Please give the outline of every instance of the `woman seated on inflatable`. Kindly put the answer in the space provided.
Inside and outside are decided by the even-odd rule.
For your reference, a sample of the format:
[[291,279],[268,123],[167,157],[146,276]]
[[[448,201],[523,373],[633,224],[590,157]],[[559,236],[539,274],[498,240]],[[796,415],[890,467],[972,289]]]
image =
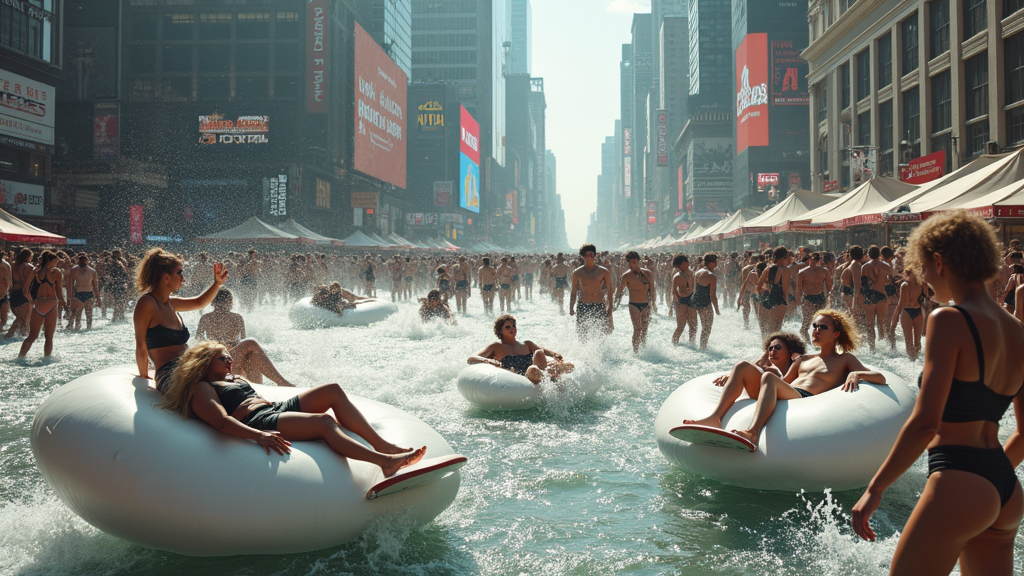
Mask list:
[[[282,455],[290,451],[290,440],[322,440],[334,451],[347,458],[369,462],[379,466],[387,478],[400,469],[419,461],[425,453],[426,446],[416,450],[397,447],[380,437],[351,402],[338,384],[327,384],[304,390],[294,397],[282,402],[269,402],[258,395],[245,379],[231,377],[232,358],[226,347],[218,342],[203,342],[187,350],[180,358],[171,376],[171,384],[160,406],[187,418],[192,414],[222,432],[238,437],[253,440],[270,454],[271,449]],[[346,435],[343,428],[359,435],[371,445],[370,449]],[[329,408],[334,412],[333,416],[326,413]]]
[[794,400],[810,397],[841,386],[844,391],[851,392],[857,390],[859,380],[885,385],[885,376],[876,371],[870,371],[852,354],[859,338],[852,321],[847,314],[833,310],[821,310],[816,314],[812,324],[812,343],[820,348],[819,354],[802,356],[793,361],[783,378],[771,370],[758,374],[751,370],[734,370],[723,384],[725,388],[713,413],[702,420],[684,420],[684,424],[694,424],[721,428],[721,420],[738,398],[742,390],[746,390],[750,398],[756,398],[757,402],[750,429],[730,431],[757,445],[762,430],[775,408],[778,400]]
[[336,282],[329,285],[319,285],[314,288],[311,304],[342,315],[344,310],[355,309],[357,303],[371,301],[373,298],[360,297],[342,288],[340,284]]
[[[192,298],[173,297],[184,286],[183,263],[180,257],[160,248],[152,248],[138,264],[135,281],[138,290],[143,294],[138,300],[133,315],[136,349],[136,360],[140,377],[148,378],[150,359],[154,366],[156,387],[163,394],[170,384],[170,376],[180,357],[185,353],[190,334],[179,313],[185,311],[200,310],[210,305],[229,275],[223,263],[215,263],[213,267],[214,280],[212,285],[200,295]],[[247,337],[230,350],[237,361],[236,368],[251,377],[254,382],[261,383],[264,376],[268,377],[279,386],[292,386],[278,371],[257,342]]]
[[744,360],[737,363],[729,374],[720,376],[713,381],[718,386],[724,386],[728,381],[730,377],[742,379],[759,379],[764,372],[771,372],[779,376],[785,376],[793,362],[805,354],[806,350],[804,343],[798,335],[788,332],[776,332],[766,338],[763,345],[764,351],[760,358],[752,363]]
[[[541,347],[529,340],[521,343],[516,340],[517,332],[517,324],[514,316],[506,314],[499,317],[494,324],[494,332],[500,341],[491,344],[466,361],[470,364],[483,363],[506,369],[524,376],[535,384],[539,384],[545,375],[545,369],[552,380],[556,380],[560,375],[572,372],[575,368],[573,364],[564,361],[560,354],[552,350]],[[554,361],[548,362],[549,355]]]

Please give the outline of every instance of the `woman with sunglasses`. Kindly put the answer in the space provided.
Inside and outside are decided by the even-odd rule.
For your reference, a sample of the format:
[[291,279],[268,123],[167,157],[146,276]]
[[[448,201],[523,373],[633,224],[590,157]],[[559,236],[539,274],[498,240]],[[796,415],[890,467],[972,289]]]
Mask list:
[[[180,257],[160,248],[154,248],[148,251],[137,267],[135,282],[137,288],[142,295],[137,302],[133,315],[136,349],[136,363],[141,377],[149,378],[149,363],[151,359],[155,369],[154,379],[159,392],[165,393],[170,384],[170,376],[178,360],[187,350],[190,333],[180,316],[180,312],[200,310],[210,305],[229,276],[223,263],[214,263],[213,268],[214,281],[206,291],[192,299],[173,296],[184,286],[183,263]],[[232,351],[244,373],[253,376],[254,381],[261,382],[264,375],[280,386],[292,386],[277,370],[258,343],[251,339],[243,339]]]
[[[769,371],[781,375],[786,374],[794,361],[805,354],[806,350],[804,343],[797,334],[786,332],[776,332],[766,338],[763,345],[764,350],[760,358],[753,362],[743,360],[737,363],[731,372],[720,376],[714,380],[716,386],[724,386],[729,383],[731,378],[733,388],[723,392],[723,397],[730,396],[735,392],[737,396],[740,390],[747,388],[754,389],[759,388],[761,376],[764,372]],[[741,382],[742,386],[736,385]]]
[[[494,324],[494,332],[500,341],[491,344],[466,361],[470,364],[487,364],[514,372],[524,376],[535,384],[540,384],[546,371],[553,381],[561,375],[572,372],[575,368],[573,364],[566,362],[560,354],[552,350],[541,347],[530,341],[519,342],[516,338],[517,334],[517,324],[514,316],[507,314],[499,317]],[[549,363],[548,356],[553,359]]]
[[[925,361],[916,406],[889,455],[852,511],[853,530],[867,541],[876,539],[869,522],[884,493],[928,448],[929,475],[923,492],[899,538],[889,574],[949,574],[959,559],[962,574],[1009,575],[1014,569],[1014,540],[1024,512],[1024,495],[1014,470],[1024,459],[1024,397],[1021,393],[1024,374],[1024,326],[994,301],[985,285],[999,273],[999,254],[993,229],[986,221],[959,210],[930,218],[918,227],[909,238],[905,267],[933,289],[936,301],[955,303],[932,311],[925,329]],[[999,442],[999,421],[1013,403],[1016,427],[1004,445]]]

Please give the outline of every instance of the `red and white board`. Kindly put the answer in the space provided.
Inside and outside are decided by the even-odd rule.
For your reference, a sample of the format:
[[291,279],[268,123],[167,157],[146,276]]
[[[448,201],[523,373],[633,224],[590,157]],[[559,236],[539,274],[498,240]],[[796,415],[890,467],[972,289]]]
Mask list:
[[400,470],[395,474],[373,485],[366,493],[366,498],[372,500],[400,492],[447,477],[462,467],[467,461],[467,457],[457,454],[421,460],[417,463]]
[[671,429],[669,433],[672,437],[689,443],[728,448],[750,452],[754,452],[758,447],[748,440],[734,433],[718,428],[703,425],[691,424],[684,424]]

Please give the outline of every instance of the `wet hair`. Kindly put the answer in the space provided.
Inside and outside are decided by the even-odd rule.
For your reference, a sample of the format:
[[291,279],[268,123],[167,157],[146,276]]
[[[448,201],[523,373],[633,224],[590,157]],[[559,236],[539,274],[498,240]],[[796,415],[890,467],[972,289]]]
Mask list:
[[778,262],[788,257],[789,256],[789,252],[787,248],[783,246],[779,246],[772,251],[771,255],[774,262]]
[[227,288],[221,287],[217,293],[214,297],[211,304],[215,307],[220,304],[224,304],[233,300],[233,294],[231,290]]
[[597,252],[595,244],[589,244],[589,243],[581,246],[579,253],[580,256],[584,256],[586,252],[593,252],[596,257]]
[[88,259],[89,258],[87,254],[83,252],[78,254],[77,257],[80,266],[83,266],[87,265]]
[[919,225],[911,234],[908,240],[905,268],[914,270],[918,278],[923,278],[924,264],[935,254],[941,254],[944,264],[952,274],[962,281],[987,281],[996,276],[1001,265],[996,237],[992,227],[982,219],[959,209],[934,216]]
[[718,258],[717,253],[709,252],[704,255],[702,259],[704,264],[707,265],[713,262],[717,262]]
[[854,351],[858,345],[861,338],[852,318],[847,313],[831,309],[824,309],[816,312],[814,316],[824,316],[830,318],[833,324],[833,328],[839,333],[839,337],[836,342],[839,349],[845,353]]
[[1011,270],[1013,274],[1024,274],[1024,265],[1020,264],[1014,264],[1012,265],[1011,266]]
[[626,255],[626,260],[639,260],[640,256],[638,252],[636,251],[629,251]]
[[739,256],[738,252],[734,252],[736,251],[732,252],[729,255],[730,258],[735,259],[739,257]]
[[684,254],[679,254],[673,258],[672,263],[673,267],[677,267],[684,263],[689,263],[689,258]]
[[814,252],[810,254],[809,259],[812,260],[819,261],[823,258],[819,252]]
[[856,261],[862,259],[864,255],[864,249],[858,245],[854,245],[849,248],[848,254],[851,259]]
[[227,351],[226,346],[216,341],[208,341],[199,343],[187,349],[179,359],[171,375],[171,383],[159,407],[178,414],[182,419],[187,419],[190,414],[190,405],[196,388],[214,360]]
[[889,246],[883,246],[881,249],[881,255],[884,259],[893,258],[895,254],[894,250]]
[[880,255],[880,250],[878,246],[873,245],[868,248],[868,254],[869,258],[874,259],[878,259]]
[[488,266],[490,265],[490,258],[488,257],[484,257],[482,260],[483,265]]
[[496,319],[494,323],[493,328],[494,333],[499,340],[501,339],[501,333],[505,323],[510,320],[514,321],[516,320],[514,316],[510,314],[505,314],[500,316]]
[[1022,254],[1022,252],[1017,251],[1009,253],[1009,259],[1020,260],[1024,258],[1024,254]]
[[779,332],[771,333],[764,341],[763,349],[767,350],[772,341],[777,339],[782,341],[783,344],[791,354],[796,353],[802,355],[806,353],[806,348],[802,339],[797,335],[792,332]]
[[28,248],[22,248],[18,253],[16,259],[16,264],[22,264],[27,263],[31,261],[33,256],[33,251]]
[[828,263],[833,262],[837,259],[836,258],[835,254],[829,251],[830,252],[825,252],[822,256],[822,258],[823,262]]
[[163,274],[172,274],[175,267],[183,264],[181,258],[175,254],[166,251],[162,248],[151,248],[139,263],[136,272],[135,284],[139,292],[144,293],[152,291],[159,283]]
[[439,265],[435,271],[438,275],[446,273],[446,270],[444,265]]
[[39,267],[42,269],[52,260],[58,259],[58,255],[54,251],[48,250],[44,250],[39,257]]
[[768,265],[764,262],[759,262],[755,267],[756,270],[758,275],[760,276]]

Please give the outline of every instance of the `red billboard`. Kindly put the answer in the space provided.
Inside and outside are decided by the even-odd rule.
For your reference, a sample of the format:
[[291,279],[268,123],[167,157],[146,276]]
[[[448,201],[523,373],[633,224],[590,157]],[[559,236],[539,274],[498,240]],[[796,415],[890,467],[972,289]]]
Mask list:
[[130,205],[130,240],[131,244],[141,244],[143,241],[143,213],[144,207],[141,205]]
[[655,224],[657,219],[657,214],[658,202],[649,202],[647,208],[648,224]]
[[669,162],[668,148],[667,117],[668,112],[665,110],[658,110],[656,114],[657,125],[656,126],[656,142],[657,162],[658,166],[667,166]]
[[321,114],[328,114],[329,82],[329,33],[328,0],[308,0],[306,11],[306,27],[307,31],[306,44],[306,109],[308,113]]
[[737,155],[749,146],[769,146],[767,33],[754,33],[746,36],[735,53],[736,73],[736,87]]
[[480,214],[480,175],[479,171],[480,149],[480,133],[479,124],[464,106],[460,106],[460,207]]
[[359,24],[355,22],[355,126],[353,164],[356,170],[383,181],[404,189],[406,185],[406,135],[407,76]]
[[796,47],[794,42],[790,40],[772,40],[772,106],[797,106],[809,104],[809,94],[807,82],[807,77],[809,69],[808,63],[800,55],[802,50]]
[[900,180],[907,183],[919,185],[938,179],[944,175],[944,169],[946,161],[946,152],[941,150],[912,160],[906,165],[900,167]]

